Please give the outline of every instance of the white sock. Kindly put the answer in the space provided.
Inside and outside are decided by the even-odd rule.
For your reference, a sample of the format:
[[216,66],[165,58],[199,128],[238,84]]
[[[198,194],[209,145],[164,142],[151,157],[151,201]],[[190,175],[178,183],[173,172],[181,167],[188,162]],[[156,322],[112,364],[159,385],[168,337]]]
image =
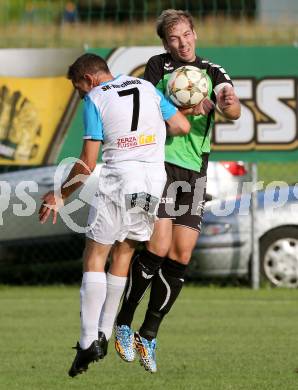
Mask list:
[[102,309],[98,325],[98,330],[103,332],[108,340],[111,337],[115,320],[117,313],[118,308],[122,295],[126,285],[127,277],[121,277],[117,276],[107,273],[107,294],[103,309]]
[[81,289],[80,288],[81,310],[81,330],[80,345],[82,349],[86,349],[90,346],[93,341],[98,339],[98,323],[100,315],[106,296],[106,274],[103,272],[85,272],[83,275]]

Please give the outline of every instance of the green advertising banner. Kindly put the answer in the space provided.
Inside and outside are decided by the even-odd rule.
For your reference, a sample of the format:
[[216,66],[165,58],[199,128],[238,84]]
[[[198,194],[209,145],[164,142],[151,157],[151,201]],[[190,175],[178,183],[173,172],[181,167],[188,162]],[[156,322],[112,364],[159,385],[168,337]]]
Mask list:
[[[216,124],[212,136],[212,160],[272,161],[293,161],[298,160],[297,115],[297,87],[298,65],[298,49],[294,47],[223,47],[198,49],[198,55],[209,60],[214,64],[220,64],[233,79],[234,85],[241,102],[242,112],[241,118],[233,123],[216,114]],[[96,53],[107,59],[111,72],[115,75],[122,73],[142,77],[146,62],[151,56],[164,52],[163,47],[122,47],[114,50],[104,49],[92,49],[88,51]],[[58,160],[70,155],[78,155],[81,147],[82,125],[82,111],[80,106],[72,122],[60,154]]]

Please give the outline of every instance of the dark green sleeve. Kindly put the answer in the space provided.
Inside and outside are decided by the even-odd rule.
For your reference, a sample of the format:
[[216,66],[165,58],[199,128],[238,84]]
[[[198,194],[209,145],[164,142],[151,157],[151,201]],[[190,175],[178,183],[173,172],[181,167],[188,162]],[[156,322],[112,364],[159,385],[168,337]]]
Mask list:
[[160,56],[154,56],[149,59],[145,68],[144,77],[144,79],[150,82],[159,89],[157,85],[163,78],[163,65]]

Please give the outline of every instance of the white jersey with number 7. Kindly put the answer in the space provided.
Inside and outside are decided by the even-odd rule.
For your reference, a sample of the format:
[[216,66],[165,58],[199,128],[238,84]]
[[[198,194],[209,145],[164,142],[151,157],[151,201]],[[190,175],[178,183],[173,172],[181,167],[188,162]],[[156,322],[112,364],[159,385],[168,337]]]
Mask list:
[[102,141],[103,145],[102,152],[102,158],[105,163],[128,161],[134,161],[159,163],[164,161],[164,147],[166,135],[166,127],[164,121],[169,119],[176,113],[177,109],[150,83],[141,79],[124,75],[120,75],[112,80],[101,84],[97,87],[93,88],[84,98],[85,103],[84,110],[84,139],[88,139]]

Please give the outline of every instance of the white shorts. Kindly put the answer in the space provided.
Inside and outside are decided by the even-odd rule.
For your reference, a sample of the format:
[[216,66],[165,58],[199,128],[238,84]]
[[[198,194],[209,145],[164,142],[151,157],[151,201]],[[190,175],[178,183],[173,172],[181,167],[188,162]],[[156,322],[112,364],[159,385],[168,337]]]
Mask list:
[[148,241],[152,235],[158,204],[162,194],[166,181],[166,175],[164,164],[143,163],[142,162],[125,162],[103,166],[99,176],[99,185],[98,190],[95,194],[89,213],[86,237],[103,244],[113,244],[116,240],[121,242],[127,239],[142,241]]

